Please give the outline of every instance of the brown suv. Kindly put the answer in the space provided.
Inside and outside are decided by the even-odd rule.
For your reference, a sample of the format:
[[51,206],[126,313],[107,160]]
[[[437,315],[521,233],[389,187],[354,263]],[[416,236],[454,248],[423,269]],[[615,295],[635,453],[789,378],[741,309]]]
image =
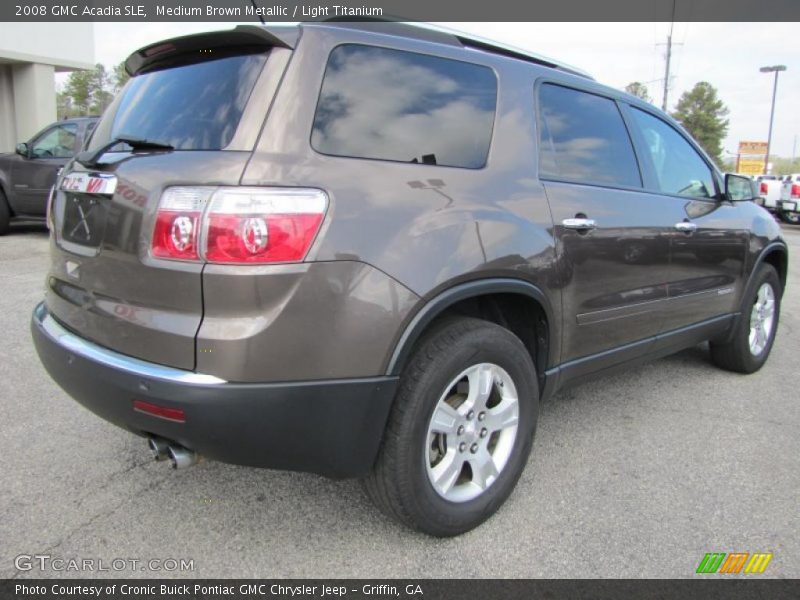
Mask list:
[[39,356],[52,377],[75,399],[105,419],[148,438],[155,455],[181,467],[201,456],[242,465],[310,471],[333,477],[363,477],[368,494],[386,513],[419,530],[443,537],[467,531],[489,517],[510,494],[530,454],[539,402],[565,386],[631,363],[656,358],[709,339],[713,361],[730,370],[750,373],[764,365],[773,343],[787,268],[787,248],[770,214],[750,201],[753,192],[748,179],[722,174],[678,124],[646,102],[599,84],[576,69],[480,40],[398,23],[316,23],[293,27],[245,27],[162,41],[132,54],[125,64],[132,78],[100,120],[90,144],[60,175],[51,213],[52,264],[44,302],[34,310],[32,329]]

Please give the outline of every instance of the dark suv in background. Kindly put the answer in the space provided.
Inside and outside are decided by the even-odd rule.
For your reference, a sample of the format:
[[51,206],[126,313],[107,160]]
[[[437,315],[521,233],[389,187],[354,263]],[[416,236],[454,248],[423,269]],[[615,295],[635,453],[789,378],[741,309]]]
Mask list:
[[44,222],[48,195],[56,180],[58,171],[79,151],[97,123],[98,117],[80,117],[60,121],[50,124],[27,142],[18,144],[14,153],[0,154],[0,236],[8,232],[10,222],[15,221]]
[[753,203],[749,179],[720,174],[702,150],[672,119],[646,102],[598,83],[581,71],[485,41],[398,23],[319,23],[290,27],[244,27],[159,42],[132,54],[125,65],[132,78],[103,116],[87,149],[68,165],[59,180],[50,213],[52,258],[44,302],[35,309],[31,328],[39,355],[50,374],[68,393],[96,414],[148,439],[157,459],[169,457],[176,468],[193,463],[199,454],[230,463],[364,478],[367,494],[388,514],[415,528],[441,537],[466,532],[490,516],[510,494],[529,456],[540,400],[565,387],[621,366],[655,358],[709,340],[713,360],[725,369],[749,374],[764,365],[773,344],[787,272],[787,248],[772,217]]

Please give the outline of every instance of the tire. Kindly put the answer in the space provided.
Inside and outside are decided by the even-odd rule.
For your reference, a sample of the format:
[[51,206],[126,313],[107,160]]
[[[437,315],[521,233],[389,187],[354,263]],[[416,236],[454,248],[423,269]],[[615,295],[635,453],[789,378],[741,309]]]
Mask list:
[[[424,337],[403,372],[377,461],[372,472],[363,482],[366,493],[385,514],[416,530],[438,537],[454,536],[473,529],[494,514],[513,490],[529,457],[538,414],[539,393],[535,369],[531,357],[519,338],[500,326],[474,318],[452,318],[443,321]],[[484,388],[491,392],[483,405],[476,381],[484,381]],[[438,489],[432,478],[442,473],[450,474],[439,479]],[[513,411],[515,394],[517,411],[515,425]],[[448,430],[446,434],[432,432],[438,429]],[[473,472],[472,464],[484,466]],[[432,420],[436,409],[437,421]]]
[[794,212],[791,213],[783,211],[779,211],[778,215],[781,221],[788,224],[800,224],[800,213]]
[[0,236],[4,235],[8,232],[9,228],[10,216],[10,210],[5,196],[2,190],[0,190]]
[[[782,288],[778,274],[773,266],[765,263],[759,266],[752,284],[746,292],[741,309],[741,316],[731,337],[724,343],[712,341],[710,345],[712,361],[723,369],[746,374],[752,373],[760,369],[766,361],[773,345],[779,320]],[[751,330],[755,326],[761,335],[751,337]],[[767,321],[767,314],[772,317]],[[760,322],[764,327],[757,327]],[[771,294],[771,303],[768,298]]]

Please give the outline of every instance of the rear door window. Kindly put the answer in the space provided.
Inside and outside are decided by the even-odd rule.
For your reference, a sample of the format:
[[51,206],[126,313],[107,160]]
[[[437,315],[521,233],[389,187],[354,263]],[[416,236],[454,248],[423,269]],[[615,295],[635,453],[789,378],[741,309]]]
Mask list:
[[180,150],[216,150],[224,148],[232,139],[255,82],[265,63],[267,54],[261,53],[234,56],[194,63],[146,73],[133,77],[125,88],[114,118],[111,138],[126,135],[168,144]]
[[614,100],[587,92],[552,84],[544,84],[539,88],[540,172],[541,177],[559,179],[582,183],[626,187],[641,187],[642,181],[631,141],[620,112]]
[[494,72],[486,66],[403,51],[347,43],[334,49],[329,58],[314,120],[311,143],[318,152],[330,155],[468,168],[482,168],[486,163],[491,141],[497,95],[497,82]]

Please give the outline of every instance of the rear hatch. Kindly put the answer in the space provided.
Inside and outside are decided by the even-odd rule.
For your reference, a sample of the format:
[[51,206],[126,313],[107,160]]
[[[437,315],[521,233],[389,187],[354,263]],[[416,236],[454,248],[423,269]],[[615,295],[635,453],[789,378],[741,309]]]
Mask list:
[[[240,27],[235,30],[174,39],[144,48],[131,56],[126,64],[133,76],[103,116],[86,151],[67,167],[56,185],[49,218],[52,232],[52,268],[47,282],[46,303],[53,317],[82,337],[119,352],[156,363],[186,369],[195,367],[195,337],[203,316],[202,263],[159,260],[150,251],[157,205],[165,188],[177,185],[238,185],[252,150],[280,74],[288,59],[284,44],[257,27]],[[119,137],[149,141],[150,145],[114,143]]]

